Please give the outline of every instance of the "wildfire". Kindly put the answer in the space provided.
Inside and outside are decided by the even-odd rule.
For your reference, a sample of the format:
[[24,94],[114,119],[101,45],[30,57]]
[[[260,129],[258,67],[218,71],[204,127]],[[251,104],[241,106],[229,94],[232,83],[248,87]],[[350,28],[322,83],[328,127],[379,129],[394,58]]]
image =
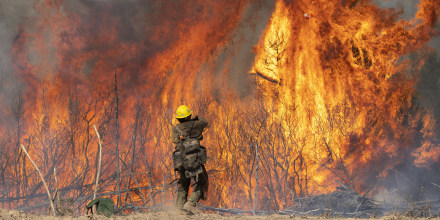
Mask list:
[[[366,187],[377,183],[387,176],[387,171],[402,163],[427,168],[439,161],[438,125],[432,111],[417,106],[415,85],[427,54],[420,53],[434,34],[439,14],[440,0],[421,0],[415,17],[410,20],[399,20],[399,12],[392,9],[381,9],[369,1],[285,0],[276,1],[273,11],[259,40],[247,56],[254,59],[252,66],[245,66],[250,72],[234,72],[234,59],[241,55],[233,47],[245,42],[236,39],[244,23],[253,23],[245,17],[250,9],[262,10],[260,1],[194,1],[190,3],[170,1],[152,1],[148,3],[107,2],[74,4],[68,1],[46,1],[34,2],[35,18],[21,25],[11,51],[15,73],[27,87],[13,99],[12,106],[0,102],[2,114],[8,117],[9,124],[0,126],[2,132],[11,124],[13,128],[1,135],[3,160],[7,161],[0,177],[4,198],[15,198],[17,208],[29,205],[46,198],[20,199],[42,191],[40,181],[18,146],[24,144],[48,180],[51,190],[55,190],[52,169],[56,167],[60,195],[66,199],[87,198],[93,191],[97,162],[97,141],[92,126],[96,125],[103,141],[103,165],[99,193],[107,193],[116,201],[116,161],[120,161],[122,204],[173,205],[173,186],[167,184],[175,178],[172,168],[171,154],[173,147],[170,138],[174,109],[181,104],[186,104],[211,123],[202,145],[207,146],[209,159],[207,167],[210,175],[210,190],[206,204],[218,207],[251,207],[255,200],[261,201],[256,208],[278,210],[294,205],[293,198],[334,191],[339,182],[355,191],[366,192]],[[239,78],[252,85],[243,93],[232,81]],[[259,179],[255,179],[256,147],[259,153]],[[120,115],[117,129],[115,115],[116,106]],[[409,54],[421,54],[415,59],[405,59]],[[116,151],[116,140],[119,136],[119,160]]]
[[[419,48],[429,39],[432,32],[429,27],[433,26],[438,13],[438,2],[430,1],[421,1],[416,18],[409,21],[396,21],[397,12],[383,10],[367,3],[360,2],[350,6],[338,1],[333,2],[307,3],[303,2],[289,3],[278,1],[275,11],[264,34],[256,49],[257,55],[251,73],[262,75],[257,80],[258,85],[268,103],[276,103],[271,108],[279,109],[275,113],[284,124],[288,120],[294,120],[298,125],[298,130],[292,134],[285,133],[286,139],[293,135],[299,140],[303,140],[301,147],[306,161],[310,164],[309,172],[312,179],[319,185],[335,176],[346,180],[348,185],[357,186],[349,181],[355,177],[363,184],[369,179],[376,177],[384,170],[404,161],[410,160],[408,152],[417,158],[412,162],[427,164],[438,161],[438,150],[428,150],[425,144],[436,149],[439,146],[431,142],[436,135],[425,130],[435,131],[435,125],[429,113],[418,113],[412,116],[409,112],[413,105],[415,77],[403,75],[408,63],[396,63],[400,57]],[[423,123],[423,144],[418,145],[411,140],[418,131],[417,123]],[[285,106],[294,106],[294,117],[283,120],[283,114],[288,111]],[[316,15],[309,21],[300,16],[305,12]],[[423,63],[419,63],[413,71],[417,71]],[[420,12],[429,8],[428,14]],[[342,171],[346,172],[335,174],[335,170]],[[273,86],[274,81],[281,85]],[[410,122],[403,121],[406,116]]]

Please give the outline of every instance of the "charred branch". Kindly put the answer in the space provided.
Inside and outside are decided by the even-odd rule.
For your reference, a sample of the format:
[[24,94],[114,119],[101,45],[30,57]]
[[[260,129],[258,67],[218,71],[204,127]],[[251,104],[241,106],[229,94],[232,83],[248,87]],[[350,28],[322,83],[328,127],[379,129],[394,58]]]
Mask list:
[[262,78],[268,81],[269,82],[279,85],[283,85],[281,84],[281,80],[275,79],[269,77],[264,74],[257,71],[253,72],[249,72],[250,75],[254,75]]

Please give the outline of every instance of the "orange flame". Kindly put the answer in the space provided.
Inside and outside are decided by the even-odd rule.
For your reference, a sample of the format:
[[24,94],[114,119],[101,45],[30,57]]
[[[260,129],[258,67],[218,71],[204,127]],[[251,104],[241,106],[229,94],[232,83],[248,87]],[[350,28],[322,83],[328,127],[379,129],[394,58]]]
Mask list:
[[[239,56],[233,47],[242,43],[237,33],[256,34],[257,30],[241,30],[243,23],[252,23],[244,16],[251,9],[263,10],[260,1],[191,1],[194,4],[156,1],[146,6],[142,3],[71,3],[59,0],[34,2],[35,20],[22,25],[12,48],[15,72],[27,87],[12,108],[1,102],[1,109],[12,118],[14,129],[0,138],[6,142],[7,154],[16,158],[5,165],[12,168],[3,174],[16,181],[15,191],[5,192],[10,197],[29,195],[31,189],[37,191],[39,179],[14,145],[23,142],[49,179],[53,168],[57,166],[59,187],[64,198],[84,197],[91,192],[97,159],[97,142],[92,126],[96,123],[103,140],[103,172],[100,193],[114,192],[116,183],[114,70],[116,71],[119,89],[121,184],[123,203],[173,204],[173,189],[167,186],[175,177],[172,171],[170,132],[175,108],[181,104],[186,104],[211,123],[202,142],[208,149],[209,161],[207,167],[211,177],[207,204],[222,207],[252,207],[254,200],[269,201],[257,207],[281,210],[294,204],[293,198],[336,190],[336,179],[354,190],[365,192],[364,186],[376,182],[386,175],[386,170],[402,163],[428,167],[439,161],[438,129],[435,118],[429,109],[419,109],[413,100],[417,98],[414,86],[420,70],[424,63],[425,53],[414,60],[404,59],[406,55],[421,52],[433,35],[438,18],[440,0],[422,0],[415,17],[410,20],[398,20],[398,11],[379,8],[368,1],[277,1],[266,27],[254,49],[255,58],[249,72],[234,73],[234,60]],[[258,198],[254,198],[256,146],[259,152],[260,164]],[[231,80],[238,78],[252,85],[243,95]],[[20,199],[16,206],[29,204]],[[13,181],[3,185],[15,186]],[[8,130],[0,125],[1,131]]]

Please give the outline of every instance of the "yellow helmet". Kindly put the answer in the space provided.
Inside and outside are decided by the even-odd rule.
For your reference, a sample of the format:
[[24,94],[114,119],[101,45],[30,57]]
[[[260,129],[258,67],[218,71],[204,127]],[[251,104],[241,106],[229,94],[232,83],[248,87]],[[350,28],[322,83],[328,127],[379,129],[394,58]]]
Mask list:
[[176,118],[181,119],[181,118],[185,118],[191,115],[192,113],[192,111],[185,105],[181,105],[177,108],[176,113]]

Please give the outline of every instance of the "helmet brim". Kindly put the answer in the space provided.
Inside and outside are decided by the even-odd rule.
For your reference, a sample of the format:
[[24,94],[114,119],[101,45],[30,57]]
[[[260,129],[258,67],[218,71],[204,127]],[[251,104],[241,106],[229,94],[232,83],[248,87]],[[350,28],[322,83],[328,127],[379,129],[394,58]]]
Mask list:
[[175,117],[178,119],[182,119],[187,117],[191,115],[192,115],[192,111],[190,111],[189,114],[182,115],[178,116]]

